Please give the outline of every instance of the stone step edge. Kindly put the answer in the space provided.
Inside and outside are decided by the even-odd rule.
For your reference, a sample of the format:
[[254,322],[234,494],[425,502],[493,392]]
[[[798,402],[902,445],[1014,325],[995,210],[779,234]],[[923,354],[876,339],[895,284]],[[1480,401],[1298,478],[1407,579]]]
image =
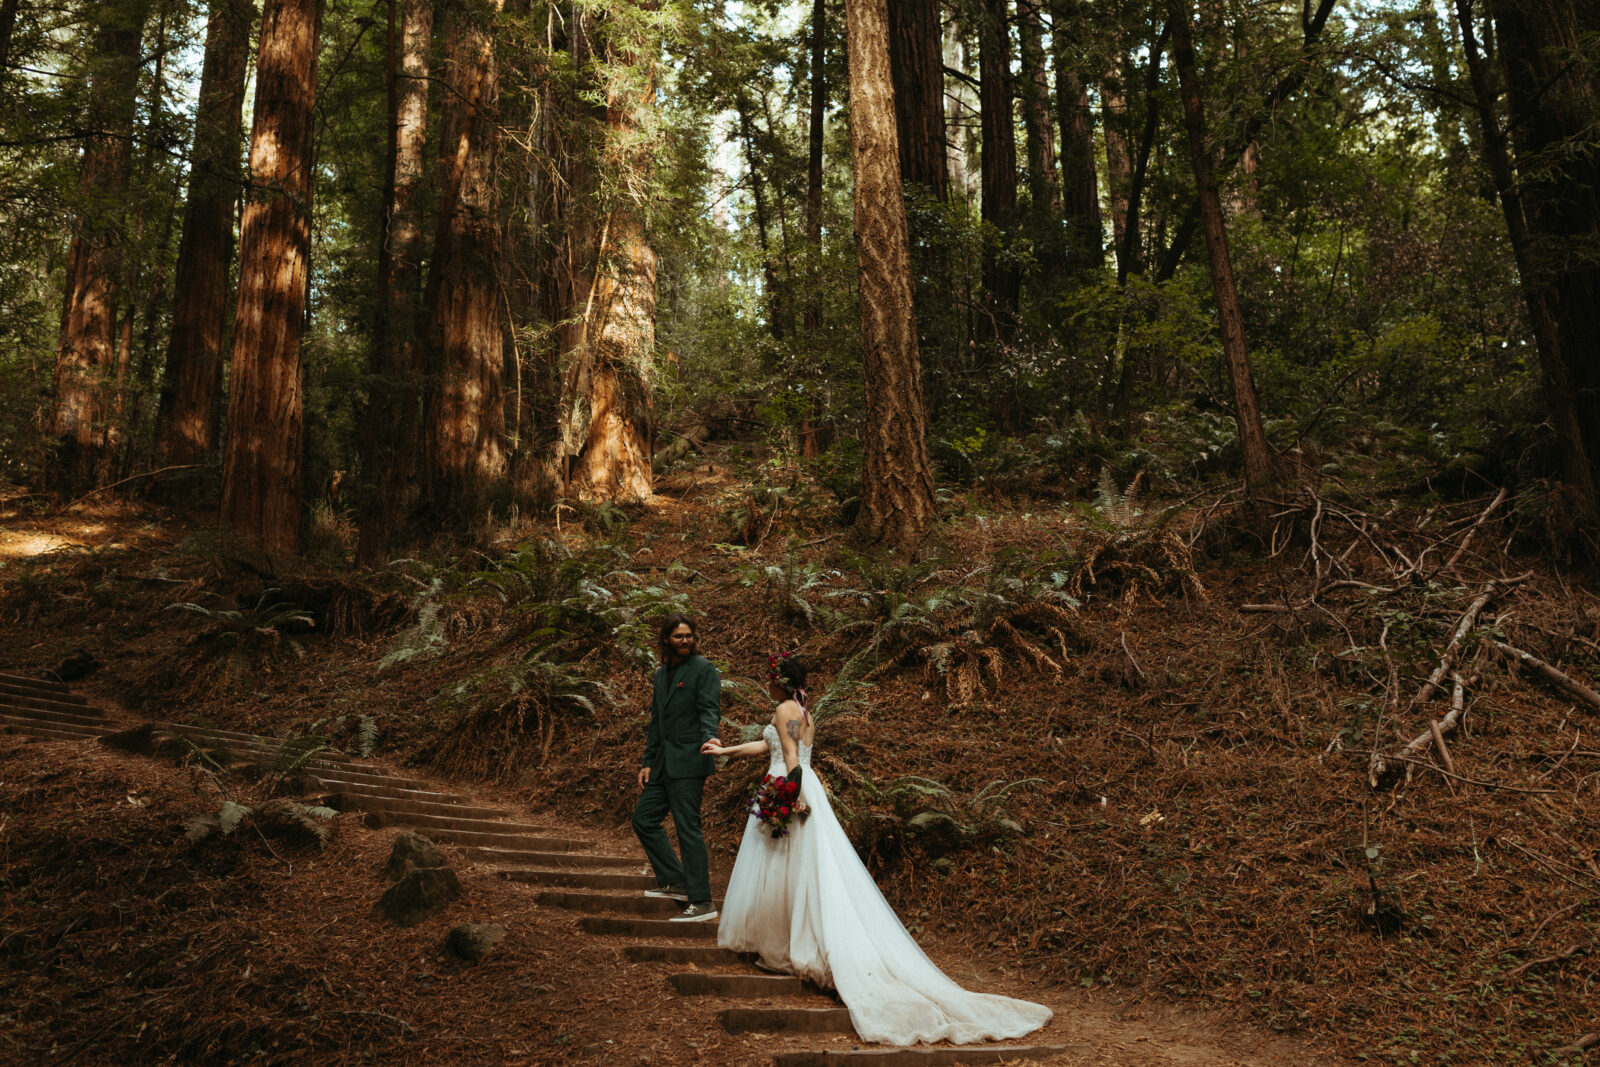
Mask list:
[[774,1067],[827,1067],[834,1064],[864,1063],[884,1067],[952,1067],[969,1065],[1006,1063],[1025,1059],[1047,1061],[1070,1053],[1087,1054],[1094,1052],[1092,1045],[982,1046],[959,1046],[802,1051],[778,1053],[773,1056]]
[[61,693],[66,693],[70,691],[66,685],[60,682],[36,678],[5,672],[0,672],[0,682],[8,682],[16,684],[42,688]]

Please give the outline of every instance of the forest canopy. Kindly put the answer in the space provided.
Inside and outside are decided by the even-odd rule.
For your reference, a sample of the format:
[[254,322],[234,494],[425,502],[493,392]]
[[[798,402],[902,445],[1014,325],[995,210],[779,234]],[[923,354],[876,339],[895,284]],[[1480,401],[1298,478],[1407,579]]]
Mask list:
[[1188,0],[835,0],[833,4],[490,0],[109,0],[93,3],[0,0],[0,478],[66,500],[103,488],[202,505],[276,554],[332,548],[370,564],[406,540],[572,503],[625,505],[649,498],[654,474],[721,434],[754,434],[811,464],[863,541],[914,545],[935,519],[938,484],[1059,497],[1089,489],[1106,469],[1121,483],[1243,478],[1249,487],[1354,463],[1425,494],[1513,484],[1538,536],[1561,553],[1592,543],[1600,406],[1600,10],[1583,3]]

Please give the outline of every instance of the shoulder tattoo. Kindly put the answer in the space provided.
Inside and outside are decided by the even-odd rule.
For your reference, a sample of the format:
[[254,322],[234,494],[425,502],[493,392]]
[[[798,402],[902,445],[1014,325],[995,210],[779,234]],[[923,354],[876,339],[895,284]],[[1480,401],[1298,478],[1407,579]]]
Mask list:
[[802,737],[803,729],[800,720],[797,718],[789,721],[786,725],[786,729],[791,739],[797,741]]

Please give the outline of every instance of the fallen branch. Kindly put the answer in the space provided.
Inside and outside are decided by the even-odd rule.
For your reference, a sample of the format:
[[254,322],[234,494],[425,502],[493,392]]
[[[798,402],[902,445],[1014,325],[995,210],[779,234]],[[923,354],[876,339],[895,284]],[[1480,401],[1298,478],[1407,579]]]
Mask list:
[[1437,752],[1445,769],[1451,773],[1455,773],[1454,764],[1445,742],[1442,729],[1439,723],[1431,720],[1429,726]]
[[[1452,694],[1450,711],[1441,719],[1429,723],[1428,729],[1409,742],[1398,754],[1390,758],[1402,761],[1430,765],[1416,757],[1431,741],[1436,745],[1444,765],[1439,771],[1451,777],[1457,777],[1452,760],[1444,745],[1444,734],[1454,730],[1465,709],[1465,691],[1467,683],[1459,674],[1452,673]],[[1369,782],[1375,789],[1387,768],[1385,758],[1375,752],[1369,764]]]
[[181,465],[173,465],[135,474],[104,486],[98,487],[58,508],[52,514],[59,515],[71,508],[98,494],[138,479],[151,477],[171,471],[191,469],[200,466],[200,464],[185,464]]
[[1431,768],[1439,773],[1458,781],[1494,789],[1534,795],[1554,795],[1558,790],[1518,787],[1490,781],[1471,778],[1455,773],[1449,772],[1428,760],[1399,755],[1390,758],[1417,765]]
[[1548,663],[1526,651],[1518,649],[1501,641],[1493,641],[1492,645],[1502,653],[1517,660],[1521,666],[1579,702],[1588,705],[1591,709],[1600,710],[1600,694]]
[[1475,534],[1484,522],[1499,506],[1507,496],[1507,489],[1502,486],[1493,500],[1468,529],[1462,541],[1445,565],[1443,571],[1449,571],[1468,548]]
[[1554,1050],[1556,1054],[1562,1054],[1579,1052],[1600,1044],[1600,1030],[1581,1036],[1571,1044]]
[[1571,958],[1580,952],[1583,946],[1579,943],[1575,943],[1554,954],[1547,956],[1527,961],[1505,973],[1502,977],[1502,981],[1508,980],[1517,976],[1533,967],[1555,962],[1561,962]]
[[1460,618],[1451,638],[1439,663],[1413,699],[1413,705],[1419,705],[1427,701],[1453,667],[1463,641],[1474,626],[1479,614],[1497,589],[1497,583],[1492,581],[1485,585]]

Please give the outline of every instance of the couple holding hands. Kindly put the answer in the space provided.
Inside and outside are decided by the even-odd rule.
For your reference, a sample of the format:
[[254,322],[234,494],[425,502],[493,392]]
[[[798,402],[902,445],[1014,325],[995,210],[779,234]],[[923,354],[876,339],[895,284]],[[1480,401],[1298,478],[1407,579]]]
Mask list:
[[[754,803],[723,901],[717,940],[720,947],[753,954],[762,970],[799,975],[839,994],[861,1039],[897,1046],[945,1040],[957,1043],[1016,1038],[1046,1025],[1053,1013],[1043,1005],[964,990],[929,960],[885,900],[833,813],[825,787],[810,768],[816,727],[807,708],[806,667],[795,655],[773,656],[767,684],[776,708],[759,741],[727,747],[720,742],[720,679],[714,665],[697,653],[695,627],[689,618],[676,612],[665,619],[659,632],[663,665],[655,672],[652,706],[633,823],[659,884],[645,895],[680,900],[686,907],[673,921],[702,922],[720,919],[712,897],[700,812],[705,778],[716,770],[715,757],[767,757],[767,776],[798,790],[793,828],[775,830]],[[671,813],[682,853],[681,862],[661,824]]]

